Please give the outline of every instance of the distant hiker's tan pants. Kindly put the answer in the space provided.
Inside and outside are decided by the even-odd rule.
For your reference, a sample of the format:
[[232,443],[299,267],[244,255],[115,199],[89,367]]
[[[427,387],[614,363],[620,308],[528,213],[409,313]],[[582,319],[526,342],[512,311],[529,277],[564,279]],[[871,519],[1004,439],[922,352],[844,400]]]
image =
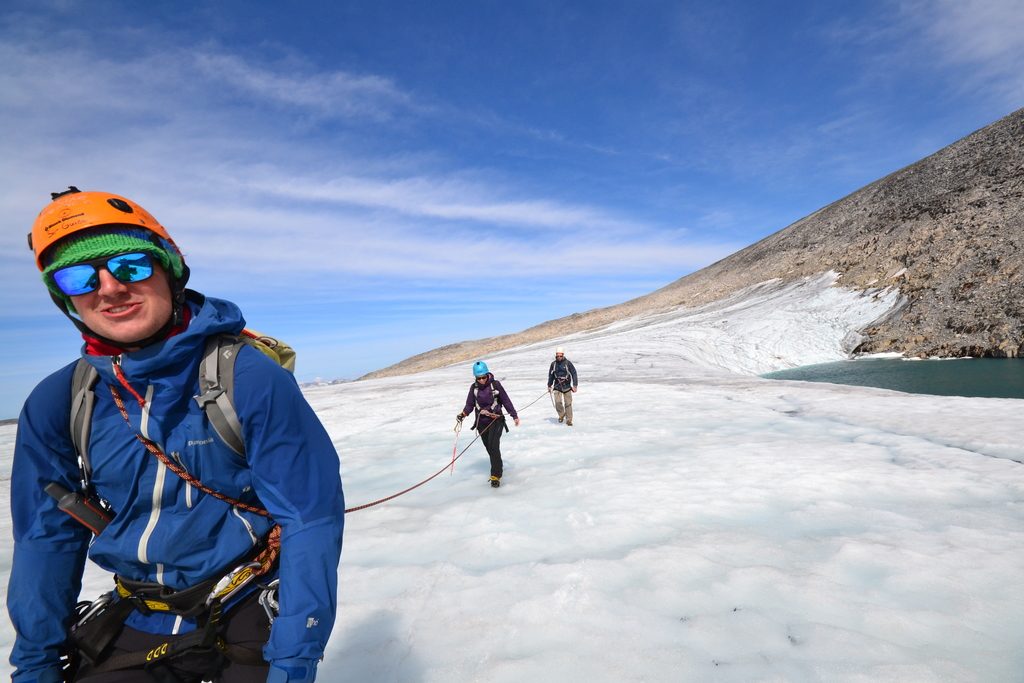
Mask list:
[[563,392],[557,390],[553,392],[555,408],[559,418],[565,417],[570,423],[573,418],[572,404],[573,394],[571,391]]

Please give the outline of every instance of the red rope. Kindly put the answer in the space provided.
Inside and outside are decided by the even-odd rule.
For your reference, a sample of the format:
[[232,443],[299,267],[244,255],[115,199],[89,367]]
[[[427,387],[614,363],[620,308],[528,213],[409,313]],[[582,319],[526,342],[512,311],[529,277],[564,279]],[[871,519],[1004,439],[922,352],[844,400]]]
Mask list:
[[453,444],[453,451],[452,460],[450,464],[451,469],[450,476],[454,474],[455,462],[456,458],[457,446],[458,440],[461,432],[462,424],[462,419],[458,419],[455,429],[455,438]]
[[[346,509],[346,513],[362,510],[392,500],[421,486],[427,483],[438,476],[450,467],[454,469],[454,463],[459,458],[481,437],[484,432],[499,421],[493,419],[484,429],[479,431],[477,435],[462,451],[455,455],[453,445],[453,457],[450,463],[446,464],[443,468],[426,479],[404,490],[387,497],[365,504]],[[541,399],[546,394],[543,394],[519,411],[521,413]]]
[[[182,467],[166,456],[154,442],[136,432],[136,437],[146,448],[151,453],[175,474],[198,489],[223,501],[240,508],[264,516],[270,516],[267,510],[243,503],[207,487]],[[461,451],[456,455],[458,435],[453,450],[453,459],[437,472],[420,482],[392,495],[361,505],[348,508],[343,512],[348,513],[366,509],[387,502],[418,488],[435,478],[449,468],[453,471],[455,463],[488,429],[500,420],[494,419]],[[117,363],[114,363],[115,374],[122,385],[134,396],[141,407],[145,408],[145,400],[131,387]],[[129,417],[120,394],[114,386],[110,385],[110,389],[116,404],[123,418],[131,425]],[[270,542],[277,541],[274,556],[279,545],[280,527],[276,526],[271,532],[267,550],[271,549]],[[542,394],[537,398],[518,412],[523,412],[546,395]]]
[[498,422],[498,420],[492,420],[485,428],[479,431],[476,437],[460,452],[456,455],[453,453],[452,461],[435,473],[426,479],[402,491],[378,500],[365,504],[345,509],[346,514],[375,506],[394,499],[419,487],[427,483],[438,476],[450,467],[454,467],[455,461],[462,456],[477,439],[492,426]]

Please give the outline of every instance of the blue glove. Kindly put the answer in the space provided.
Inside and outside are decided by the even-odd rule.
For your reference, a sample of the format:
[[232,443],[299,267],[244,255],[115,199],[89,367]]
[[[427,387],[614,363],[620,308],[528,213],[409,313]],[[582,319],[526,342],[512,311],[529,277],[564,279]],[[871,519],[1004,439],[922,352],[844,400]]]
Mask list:
[[280,659],[271,662],[267,679],[267,683],[314,683],[316,676],[317,660],[300,658]]

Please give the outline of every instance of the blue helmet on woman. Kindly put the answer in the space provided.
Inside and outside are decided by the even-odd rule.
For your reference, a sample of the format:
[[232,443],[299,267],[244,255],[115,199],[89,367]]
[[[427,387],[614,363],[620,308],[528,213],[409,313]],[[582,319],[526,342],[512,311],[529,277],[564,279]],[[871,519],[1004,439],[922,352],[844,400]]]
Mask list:
[[473,366],[473,373],[475,377],[481,377],[486,375],[490,372],[486,363],[482,361],[476,361]]

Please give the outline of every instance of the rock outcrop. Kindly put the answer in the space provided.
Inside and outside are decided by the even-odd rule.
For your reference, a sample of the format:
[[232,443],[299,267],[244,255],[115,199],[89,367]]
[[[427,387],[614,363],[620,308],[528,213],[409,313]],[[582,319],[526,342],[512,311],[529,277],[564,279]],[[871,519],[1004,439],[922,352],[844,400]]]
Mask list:
[[842,273],[838,286],[864,289],[898,286],[907,304],[867,330],[857,352],[896,352],[918,356],[1024,356],[1024,112],[1023,108],[920,161],[879,180],[743,250],[652,293],[618,305],[576,314],[539,325],[519,333],[450,345],[411,358],[366,377],[411,373],[491,354],[506,348],[600,327],[622,319],[681,306],[697,306],[717,300],[747,286],[775,278],[791,280],[832,270]]

